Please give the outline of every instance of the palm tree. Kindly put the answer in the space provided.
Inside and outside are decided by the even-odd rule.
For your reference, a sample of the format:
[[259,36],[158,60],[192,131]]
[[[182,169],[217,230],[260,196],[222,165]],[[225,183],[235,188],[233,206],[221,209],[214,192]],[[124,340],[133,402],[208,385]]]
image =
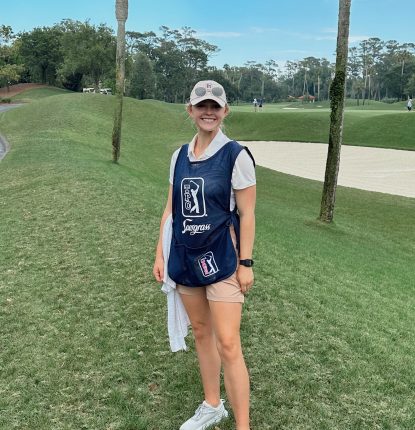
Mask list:
[[128,15],[128,0],[116,0],[116,18],[118,22],[116,61],[116,105],[112,138],[112,147],[113,162],[117,164],[120,156],[121,130],[124,86],[125,72],[125,25]]
[[333,219],[334,208],[341,149],[344,114],[344,107],[346,72],[348,49],[348,44],[350,13],[351,0],[339,0],[339,12],[335,76],[330,88],[330,96],[331,114],[329,138],[328,153],[326,165],[325,178],[322,197],[319,220],[330,223]]

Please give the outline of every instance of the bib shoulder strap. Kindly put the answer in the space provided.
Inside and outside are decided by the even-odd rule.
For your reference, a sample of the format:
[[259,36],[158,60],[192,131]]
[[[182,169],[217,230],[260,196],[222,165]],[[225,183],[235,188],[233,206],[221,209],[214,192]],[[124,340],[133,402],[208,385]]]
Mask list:
[[173,179],[173,186],[174,186],[176,175],[176,173],[177,167],[182,158],[187,156],[189,144],[184,144],[180,149],[180,150],[177,157],[174,170]]
[[251,159],[253,163],[255,169],[256,166],[256,163],[254,158],[250,150],[249,150],[247,146],[244,146],[245,151],[247,152]]
[[177,159],[178,161],[181,157],[186,156],[187,156],[189,144],[187,143],[188,144],[183,144],[180,149]]
[[227,143],[232,146],[232,151],[236,154],[235,159],[235,161],[237,157],[241,151],[241,150],[245,149],[246,153],[247,152],[253,163],[254,167],[256,167],[255,159],[254,158],[251,152],[246,145],[245,147],[236,141],[231,141]]

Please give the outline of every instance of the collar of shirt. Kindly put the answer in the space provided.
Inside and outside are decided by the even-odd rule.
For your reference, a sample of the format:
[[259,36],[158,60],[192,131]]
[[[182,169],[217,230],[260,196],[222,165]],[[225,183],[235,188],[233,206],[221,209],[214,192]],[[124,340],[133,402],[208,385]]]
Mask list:
[[188,157],[191,162],[195,161],[199,161],[207,159],[211,157],[227,143],[231,140],[219,129],[218,133],[216,135],[212,141],[208,146],[203,154],[197,159],[194,153],[194,148],[197,136],[196,134],[189,144],[188,151]]

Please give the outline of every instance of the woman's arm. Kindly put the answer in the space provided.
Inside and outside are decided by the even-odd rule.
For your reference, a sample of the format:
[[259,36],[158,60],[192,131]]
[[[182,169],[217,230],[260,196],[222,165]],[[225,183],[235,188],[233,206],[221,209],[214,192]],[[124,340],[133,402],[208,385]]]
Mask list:
[[161,219],[159,235],[159,239],[157,244],[155,260],[153,268],[153,273],[157,282],[163,282],[164,274],[164,268],[163,245],[162,247],[163,241],[163,230],[165,222],[168,217],[172,211],[172,184],[169,187],[168,197],[166,205]]
[[[256,192],[256,185],[240,190],[234,190],[236,202],[240,217],[240,259],[252,259],[252,255],[255,235],[255,214]],[[237,278],[241,286],[241,291],[244,293],[248,291],[253,285],[254,277],[252,267],[246,267],[240,264],[237,271]]]

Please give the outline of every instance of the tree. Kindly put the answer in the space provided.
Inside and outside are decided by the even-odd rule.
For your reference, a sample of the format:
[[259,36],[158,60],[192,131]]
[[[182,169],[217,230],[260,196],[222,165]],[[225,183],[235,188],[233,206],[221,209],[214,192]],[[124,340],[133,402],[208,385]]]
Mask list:
[[155,86],[156,82],[152,64],[148,57],[142,53],[140,53],[135,56],[134,61],[132,68],[131,84],[130,85],[129,95],[136,98],[141,99],[147,99],[154,98],[155,90]]
[[147,57],[151,65],[155,82],[155,88],[154,97],[169,102],[185,102],[186,98],[195,82],[200,79],[200,76],[208,70],[208,59],[218,48],[196,37],[195,31],[188,27],[177,30],[162,25],[160,37],[153,32],[140,33],[136,32],[127,32],[129,54],[135,56],[141,53]]
[[348,43],[351,0],[339,0],[339,11],[335,76],[330,89],[330,102],[331,108],[330,127],[328,151],[320,214],[319,219],[325,222],[332,222],[333,218],[334,208],[341,149],[344,114],[344,107],[346,72],[348,49]]
[[0,86],[6,86],[9,91],[9,85],[14,82],[18,82],[18,81],[23,70],[23,66],[21,65],[15,64],[16,55],[16,51],[15,46],[11,45],[11,43],[15,38],[11,26],[0,25]]
[[280,77],[280,84],[282,87],[282,92],[291,99],[298,98],[300,95],[305,96],[311,95],[317,98],[317,100],[329,99],[329,90],[332,72],[333,67],[328,60],[324,58],[306,57],[301,61],[295,62],[287,61],[285,67],[286,71],[284,75]]
[[396,40],[390,40],[385,43],[386,51],[382,55],[382,67],[383,69],[381,74],[384,90],[384,97],[399,100],[401,95],[401,69],[398,58],[398,55],[400,47]]
[[351,98],[357,98],[357,104],[359,105],[361,94],[363,87],[362,88],[361,71],[361,63],[356,46],[349,49],[348,68],[348,74],[350,81],[350,94]]
[[[251,101],[253,97],[262,97],[269,102],[310,97],[320,100],[328,100],[330,88],[334,74],[334,65],[324,58],[307,57],[301,60],[287,62],[284,70],[280,73],[277,63],[271,59],[262,64],[253,59],[242,66],[225,65],[221,68],[209,66],[209,59],[219,48],[197,37],[197,33],[189,27],[173,29],[162,25],[159,32],[127,32],[124,91],[126,95],[142,98],[153,98],[169,102],[184,103],[195,81],[216,76],[227,88],[229,99],[235,101]],[[0,24],[0,86],[11,82],[37,81],[58,85],[76,91],[83,87],[102,86],[115,88],[116,39],[112,30],[104,25],[94,26],[87,22],[74,21],[69,19],[50,27],[36,28],[30,32],[14,36],[11,27]],[[346,87],[346,97],[356,98],[358,103],[373,99],[391,102],[406,98],[413,93],[413,75],[415,71],[415,43],[399,43],[394,40],[384,42],[374,37],[363,41],[356,47],[350,48],[348,63]]]
[[79,90],[82,84],[99,88],[99,83],[109,76],[113,76],[114,72],[114,65],[116,46],[116,42],[112,29],[103,24],[96,26],[89,24],[89,22],[82,22],[71,20],[63,20],[59,25],[55,26],[61,33],[61,43],[63,55],[63,61],[60,66],[58,72],[62,82],[63,86],[68,87],[73,90]]
[[413,98],[415,95],[415,72],[410,78],[408,81],[404,90],[408,95],[408,97]]
[[297,62],[289,61],[287,61],[285,66],[286,70],[286,79],[290,81],[292,83],[286,85],[288,88],[288,94],[292,96],[293,97],[295,97],[295,78],[298,68],[299,67]]
[[401,86],[401,99],[405,99],[404,91],[405,81],[404,77],[405,69],[406,64],[409,62],[412,56],[409,50],[411,49],[414,50],[415,46],[413,43],[404,43],[399,47],[398,56],[399,59],[401,64],[401,83],[400,88]]
[[116,0],[116,18],[118,23],[117,40],[116,63],[116,106],[114,120],[114,124],[112,136],[112,148],[113,162],[117,164],[120,156],[121,130],[124,87],[125,71],[125,23],[128,17],[128,0]]
[[61,46],[61,33],[59,29],[55,27],[34,28],[31,32],[24,32],[19,34],[19,54],[23,62],[28,69],[31,81],[45,83],[54,84],[57,76],[57,70],[63,60]]
[[2,66],[0,66],[0,86],[5,86],[7,87],[7,91],[9,91],[9,86],[11,83],[18,82],[19,79],[23,69],[23,67],[19,65],[13,64],[6,64]]

